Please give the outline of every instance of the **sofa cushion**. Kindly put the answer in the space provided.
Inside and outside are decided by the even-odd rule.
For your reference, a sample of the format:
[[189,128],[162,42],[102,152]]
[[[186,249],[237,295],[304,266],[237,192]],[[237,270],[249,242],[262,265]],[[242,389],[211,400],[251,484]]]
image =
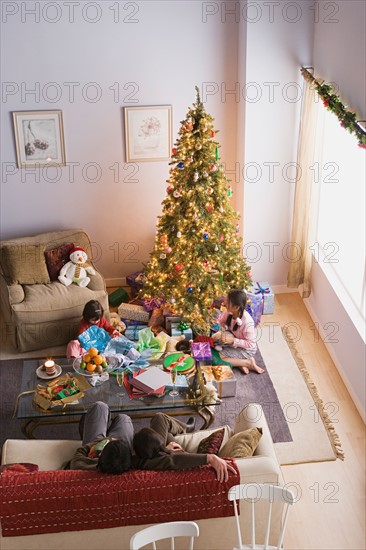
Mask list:
[[228,441],[221,449],[218,456],[223,457],[242,458],[252,456],[254,452],[257,447],[263,432],[262,428],[258,428],[256,427],[234,434]]
[[[205,439],[213,433],[217,431],[217,427],[213,429],[204,430],[186,434],[175,435],[173,439],[175,441],[181,445],[185,451],[189,452],[196,453],[199,445],[201,441]],[[224,425],[224,435],[222,445],[226,443],[233,434],[233,430],[228,425]]]
[[44,245],[37,243],[35,244],[15,243],[1,246],[0,259],[4,275],[9,285],[18,284],[45,284],[50,282],[50,280],[44,256]]
[[74,243],[65,243],[55,248],[49,249],[44,252],[45,257],[48,271],[51,281],[57,281],[61,268],[68,262],[71,251],[74,247]]
[[205,439],[201,440],[199,444],[197,449],[197,453],[202,454],[215,454],[217,455],[220,449],[224,436],[225,430],[226,429],[222,428],[215,431],[207,437]]

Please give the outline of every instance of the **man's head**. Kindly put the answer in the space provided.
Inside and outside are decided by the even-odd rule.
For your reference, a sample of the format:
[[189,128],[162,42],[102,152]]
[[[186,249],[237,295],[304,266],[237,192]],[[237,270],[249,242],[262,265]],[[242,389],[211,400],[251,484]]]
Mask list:
[[131,451],[126,442],[119,440],[113,440],[108,443],[101,452],[98,462],[98,470],[104,473],[115,474],[120,474],[131,468]]
[[135,434],[133,441],[133,445],[136,455],[140,458],[146,459],[147,458],[152,458],[158,455],[160,451],[164,451],[166,448],[164,444],[163,438],[154,430],[150,428],[143,428]]

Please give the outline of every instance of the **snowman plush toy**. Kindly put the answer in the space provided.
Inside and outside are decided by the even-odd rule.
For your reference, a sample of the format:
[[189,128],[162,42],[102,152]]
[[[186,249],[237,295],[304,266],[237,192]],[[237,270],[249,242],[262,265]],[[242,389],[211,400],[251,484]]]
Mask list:
[[90,279],[86,274],[95,275],[95,271],[92,266],[87,263],[88,256],[83,249],[79,247],[72,248],[69,258],[71,259],[61,268],[58,280],[66,286],[68,286],[73,283],[85,288],[90,283]]

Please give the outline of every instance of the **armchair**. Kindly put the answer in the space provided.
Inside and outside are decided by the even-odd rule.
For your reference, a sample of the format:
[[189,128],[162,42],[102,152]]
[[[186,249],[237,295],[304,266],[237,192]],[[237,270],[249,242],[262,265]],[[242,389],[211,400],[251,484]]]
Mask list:
[[88,287],[82,288],[77,285],[64,286],[57,280],[51,280],[47,268],[45,252],[70,243],[83,248],[88,254],[88,261],[93,267],[92,248],[89,236],[81,229],[73,229],[40,234],[30,237],[0,241],[0,300],[7,336],[11,338],[13,346],[20,352],[28,351],[65,344],[70,340],[76,338],[78,325],[85,303],[95,298],[102,304],[106,317],[109,318],[108,299],[104,278],[97,272],[92,276]]

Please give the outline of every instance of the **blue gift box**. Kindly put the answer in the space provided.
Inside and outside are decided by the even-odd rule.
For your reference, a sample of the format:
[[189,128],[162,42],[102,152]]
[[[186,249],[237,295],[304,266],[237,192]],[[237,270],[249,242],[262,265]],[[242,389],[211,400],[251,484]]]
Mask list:
[[180,336],[183,334],[186,340],[191,340],[193,339],[193,335],[191,327],[186,329],[182,332],[179,328],[178,329],[179,323],[172,323],[171,326],[171,336]]
[[272,289],[268,282],[255,282],[249,290],[249,293],[256,295],[261,297],[262,303],[262,314],[274,314],[274,294]]

